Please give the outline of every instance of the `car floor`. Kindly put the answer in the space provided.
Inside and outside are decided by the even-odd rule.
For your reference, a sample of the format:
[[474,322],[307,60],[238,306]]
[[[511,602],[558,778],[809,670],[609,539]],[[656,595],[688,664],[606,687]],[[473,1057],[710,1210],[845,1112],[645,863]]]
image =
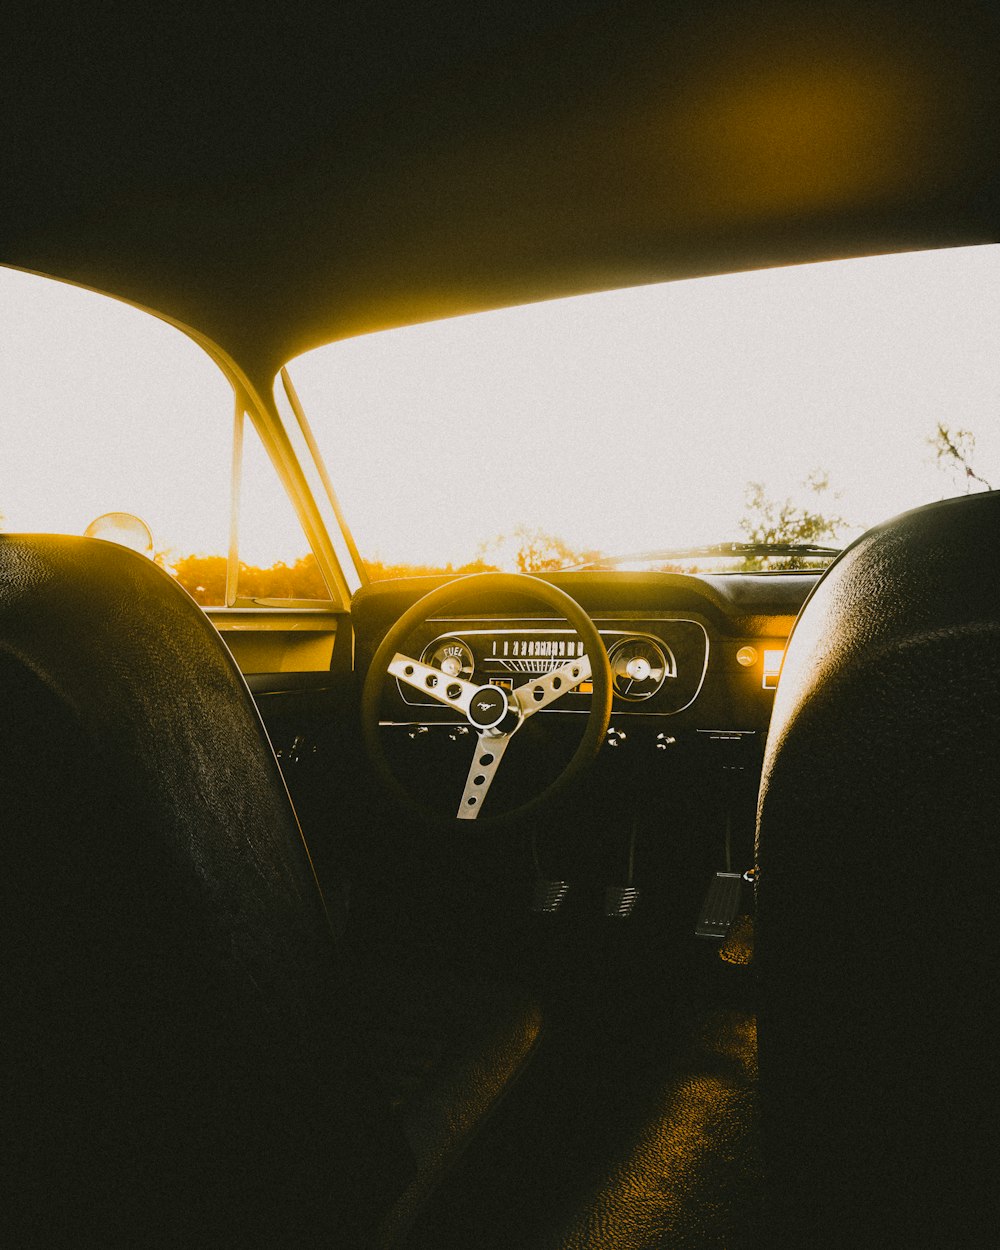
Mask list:
[[[342,787],[337,793],[295,794],[324,889],[348,897],[350,918],[344,938],[346,962],[352,968],[367,1046],[390,1101],[397,1105],[418,1162],[418,1176],[388,1219],[380,1245],[395,1250],[658,1250],[662,1247],[752,1247],[760,1244],[760,1169],[756,1103],[756,1028],[751,921],[744,915],[725,943],[694,937],[695,921],[714,871],[752,863],[756,771],[721,775],[696,754],[678,758],[661,786],[626,787],[616,772],[584,780],[575,801],[549,816],[533,855],[535,829],[424,828],[371,786]],[[635,858],[638,903],[627,919],[603,915],[603,887],[621,874],[630,828],[638,829]],[[531,913],[532,875],[537,873],[574,882],[557,915]],[[623,792],[642,796],[629,811]]]
[[549,1033],[544,1047],[446,1184],[439,1189],[405,1243],[407,1247],[536,1247],[540,1250],[651,1250],[662,1247],[748,1247],[756,1244],[756,1205],[759,1193],[755,1115],[755,1029],[753,1015],[741,1009],[688,1002],[679,1004],[660,1029],[639,1034],[628,1020],[574,1034],[566,1023]]
[[[760,1183],[755,1100],[756,1048],[750,921],[745,916],[724,945],[696,938],[682,908],[665,930],[652,898],[625,921],[599,916],[586,889],[558,916],[530,915],[523,883],[510,879],[486,891],[482,865],[459,883],[450,871],[426,872],[422,891],[386,889],[380,902],[371,901],[353,936],[355,968],[368,984],[373,1053],[404,1116],[415,1105],[416,1140],[439,1136],[433,1115],[459,1126],[457,1147],[390,1220],[384,1245],[412,1250],[527,1247],[539,1250],[653,1250],[660,1247],[749,1247],[757,1244]],[[488,1057],[472,1080],[478,1091],[456,1116],[420,1084],[445,1056],[478,1046]]]

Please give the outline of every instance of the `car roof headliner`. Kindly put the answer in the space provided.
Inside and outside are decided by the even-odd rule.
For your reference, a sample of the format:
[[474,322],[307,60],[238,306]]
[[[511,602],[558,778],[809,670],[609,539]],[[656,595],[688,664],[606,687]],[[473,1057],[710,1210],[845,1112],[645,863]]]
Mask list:
[[956,3],[600,3],[584,0],[481,6],[462,0],[420,0],[404,6],[235,3],[139,10],[130,0],[88,11],[31,6],[7,38],[6,190],[0,214],[0,260],[120,295],[195,327],[223,347],[259,382],[269,381],[282,361],[318,343],[377,328],[594,289],[834,257],[997,240],[1000,235],[999,21],[987,5]]

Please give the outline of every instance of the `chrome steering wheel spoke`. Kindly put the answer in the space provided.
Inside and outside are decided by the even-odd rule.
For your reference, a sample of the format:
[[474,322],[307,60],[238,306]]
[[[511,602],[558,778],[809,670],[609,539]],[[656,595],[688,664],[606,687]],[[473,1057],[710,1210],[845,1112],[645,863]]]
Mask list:
[[425,664],[397,652],[387,666],[388,673],[438,702],[459,712],[469,719],[471,699],[480,691],[480,686],[455,676],[449,676],[437,668]]
[[473,820],[477,818],[483,802],[495,776],[504,753],[515,731],[504,733],[485,731],[480,734],[475,754],[470,767],[461,801],[456,815],[459,820]]
[[590,679],[592,674],[590,658],[585,654],[517,688],[514,692],[514,697],[519,707],[523,720],[546,707],[564,694],[576,688],[582,683]]

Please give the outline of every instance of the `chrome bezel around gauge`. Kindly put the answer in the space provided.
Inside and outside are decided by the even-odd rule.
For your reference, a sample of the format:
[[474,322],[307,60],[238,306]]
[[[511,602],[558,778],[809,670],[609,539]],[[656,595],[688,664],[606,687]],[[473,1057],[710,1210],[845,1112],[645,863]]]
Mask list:
[[[654,696],[662,687],[666,678],[676,676],[676,665],[673,655],[663,643],[646,634],[637,634],[619,638],[609,649],[609,661],[611,665],[614,695],[629,702],[642,702]],[[637,671],[631,673],[628,667],[634,665]]]
[[440,669],[446,676],[459,678],[465,681],[472,681],[475,670],[475,657],[472,648],[464,639],[457,635],[446,635],[436,638],[424,648],[420,658],[423,664]]

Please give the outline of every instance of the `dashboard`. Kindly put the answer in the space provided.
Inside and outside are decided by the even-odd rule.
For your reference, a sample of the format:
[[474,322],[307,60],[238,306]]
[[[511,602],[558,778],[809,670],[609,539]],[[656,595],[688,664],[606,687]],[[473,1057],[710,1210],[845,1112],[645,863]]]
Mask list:
[[[796,615],[819,575],[814,572],[707,575],[602,571],[552,574],[544,578],[572,596],[594,621],[608,651],[613,683],[611,742],[656,743],[681,732],[723,738],[764,737],[785,645]],[[413,629],[405,653],[449,676],[513,690],[582,654],[582,642],[566,622],[535,603],[511,597],[502,602],[470,601],[455,615],[431,617]],[[359,591],[353,606],[356,666],[363,675],[385,631],[415,602],[448,579],[416,578],[373,583]],[[454,725],[463,718],[419,691],[387,677],[381,721],[384,725],[426,729]],[[585,684],[541,712],[549,720],[583,714],[589,707],[589,686]]]

